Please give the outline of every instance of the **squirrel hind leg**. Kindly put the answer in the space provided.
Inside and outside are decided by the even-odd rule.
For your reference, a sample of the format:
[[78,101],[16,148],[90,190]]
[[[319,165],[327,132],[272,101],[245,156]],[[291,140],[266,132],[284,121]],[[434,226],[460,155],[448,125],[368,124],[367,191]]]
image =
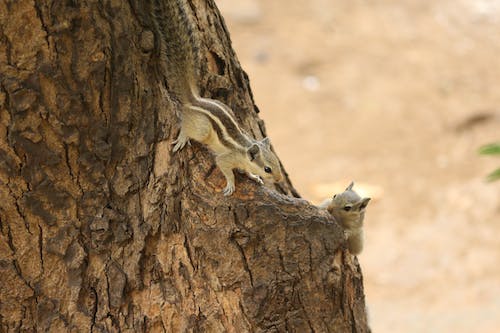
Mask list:
[[182,149],[186,144],[187,143],[189,143],[189,137],[186,136],[182,130],[181,130],[178,136],[173,142],[174,148],[173,146],[173,151],[174,153]]
[[208,117],[193,107],[185,109],[185,113],[182,120],[181,129],[179,136],[183,135],[200,143],[209,144],[210,139],[213,135],[214,129],[213,131],[212,125]]
[[204,143],[210,135],[210,129],[211,129],[209,121],[206,116],[195,111],[194,112],[189,108],[185,108],[183,118],[181,122],[181,128],[179,133],[177,137],[173,142],[174,147],[172,152],[176,152],[182,149],[192,139],[196,141]]

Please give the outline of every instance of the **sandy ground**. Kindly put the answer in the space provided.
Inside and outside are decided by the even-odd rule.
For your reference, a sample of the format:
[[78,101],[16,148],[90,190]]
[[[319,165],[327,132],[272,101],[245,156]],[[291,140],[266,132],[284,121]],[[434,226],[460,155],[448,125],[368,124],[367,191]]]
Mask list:
[[500,183],[485,183],[484,176],[500,165],[500,158],[478,156],[477,150],[482,144],[500,140],[500,0],[321,0],[299,1],[275,0],[216,0],[225,18],[239,59],[250,77],[257,104],[266,123],[268,133],[296,188],[307,199],[316,203],[346,186],[352,178],[359,189],[374,198],[367,211],[365,251],[358,257],[363,270],[371,325],[374,332],[500,332]]

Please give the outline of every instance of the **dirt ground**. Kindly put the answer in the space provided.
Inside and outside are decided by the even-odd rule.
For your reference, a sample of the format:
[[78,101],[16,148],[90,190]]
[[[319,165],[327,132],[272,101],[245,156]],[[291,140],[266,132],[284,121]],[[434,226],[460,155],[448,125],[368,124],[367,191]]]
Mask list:
[[319,0],[299,1],[277,0],[218,0],[240,61],[250,77],[257,104],[266,123],[268,133],[295,186],[304,198],[316,203],[347,186],[350,180],[355,180],[359,190],[375,199],[369,204],[366,220],[366,246],[359,258],[363,271],[371,326],[374,332],[500,332],[500,181],[486,184],[484,176],[500,165],[500,158],[478,156],[477,149],[483,144],[500,140],[500,0]]

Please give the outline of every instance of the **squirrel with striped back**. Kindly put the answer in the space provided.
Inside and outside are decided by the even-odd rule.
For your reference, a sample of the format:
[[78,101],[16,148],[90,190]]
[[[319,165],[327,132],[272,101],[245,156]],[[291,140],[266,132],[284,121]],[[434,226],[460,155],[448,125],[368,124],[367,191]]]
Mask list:
[[169,81],[169,87],[182,104],[181,121],[180,131],[174,143],[173,152],[181,150],[191,139],[206,145],[215,156],[215,163],[225,177],[227,183],[222,193],[227,196],[231,195],[235,189],[234,169],[244,171],[253,180],[261,184],[266,180],[277,182],[281,182],[283,177],[279,161],[271,148],[269,139],[256,140],[244,132],[238,124],[230,107],[220,101],[200,96],[197,84],[199,77],[200,62],[197,58],[199,51],[199,41],[194,32],[194,26],[190,16],[187,12],[189,8],[186,0],[154,0],[156,19],[163,44],[162,52],[166,59],[167,70],[173,79]]

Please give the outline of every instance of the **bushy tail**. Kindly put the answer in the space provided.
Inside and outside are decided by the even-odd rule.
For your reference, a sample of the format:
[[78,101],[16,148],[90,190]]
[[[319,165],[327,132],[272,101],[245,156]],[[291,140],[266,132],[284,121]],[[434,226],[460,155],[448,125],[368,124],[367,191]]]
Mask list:
[[153,0],[155,19],[160,37],[160,43],[161,55],[167,74],[167,80],[169,88],[181,102],[186,102],[190,101],[198,95],[197,82],[199,75],[200,62],[198,56],[200,43],[195,32],[196,30],[191,17],[188,12],[189,6],[186,0]]

